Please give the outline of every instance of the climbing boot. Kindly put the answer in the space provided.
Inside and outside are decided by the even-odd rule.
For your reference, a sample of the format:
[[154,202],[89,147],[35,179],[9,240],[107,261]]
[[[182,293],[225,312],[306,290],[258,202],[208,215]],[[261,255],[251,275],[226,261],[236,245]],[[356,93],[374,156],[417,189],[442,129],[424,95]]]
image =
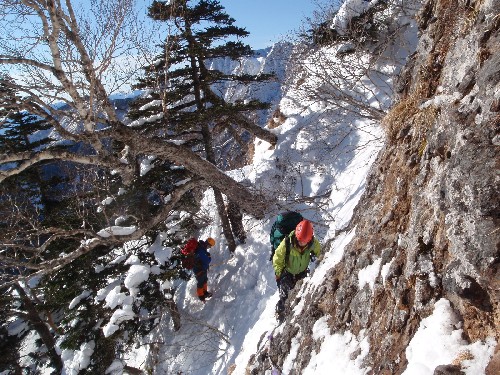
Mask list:
[[279,324],[280,324],[284,321],[285,317],[285,311],[284,304],[282,300],[279,300],[277,304],[275,310],[275,316]]
[[206,291],[204,293],[204,299],[208,299],[212,297],[214,295],[210,292]]
[[278,323],[279,324],[283,323],[283,322],[285,319],[285,315],[283,311],[276,311],[275,316]]

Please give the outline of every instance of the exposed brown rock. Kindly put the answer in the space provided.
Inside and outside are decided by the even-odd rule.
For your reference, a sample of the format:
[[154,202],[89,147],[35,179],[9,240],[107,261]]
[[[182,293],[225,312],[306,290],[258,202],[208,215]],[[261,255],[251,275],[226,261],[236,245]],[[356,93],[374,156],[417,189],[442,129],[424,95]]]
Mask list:
[[[279,367],[289,351],[292,338],[299,332],[303,341],[293,369],[298,373],[308,364],[311,350],[320,344],[311,339],[312,327],[319,317],[328,315],[331,332],[342,333],[347,330],[356,335],[363,331],[370,343],[370,353],[363,359],[371,374],[401,374],[407,367],[405,350],[423,319],[433,312],[435,302],[442,298],[448,299],[463,325],[464,340],[472,342],[494,336],[499,341],[500,316],[499,312],[500,188],[498,183],[500,123],[497,111],[500,88],[500,63],[499,0],[483,1],[429,0],[418,16],[421,30],[419,47],[402,74],[403,82],[396,91],[402,96],[384,121],[388,136],[387,146],[380,152],[367,182],[365,193],[356,210],[350,227],[356,227],[356,236],[346,248],[342,261],[327,275],[323,285],[306,297],[306,319],[301,320],[300,328],[289,322],[281,335],[275,339],[279,344],[270,348],[269,355]],[[379,275],[372,291],[366,286],[359,291],[357,276],[359,271],[380,258],[384,265],[392,261],[385,283]],[[436,374],[460,374],[460,364],[444,364],[435,369]],[[488,374],[498,373],[498,348],[487,370]],[[253,366],[262,369],[256,361]],[[443,95],[450,99],[439,100]]]

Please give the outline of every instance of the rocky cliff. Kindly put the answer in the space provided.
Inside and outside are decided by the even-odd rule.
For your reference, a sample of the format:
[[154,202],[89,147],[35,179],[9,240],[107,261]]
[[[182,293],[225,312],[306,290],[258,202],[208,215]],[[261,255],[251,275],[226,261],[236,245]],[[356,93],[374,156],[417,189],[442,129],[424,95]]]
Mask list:
[[[279,368],[290,351],[292,338],[301,337],[294,367],[298,375],[322,343],[313,336],[313,326],[319,318],[326,317],[332,333],[349,331],[368,339],[369,353],[363,357],[363,367],[371,374],[400,374],[408,368],[406,349],[424,319],[432,313],[438,301],[446,298],[454,312],[464,340],[469,343],[499,340],[500,315],[499,232],[500,64],[500,0],[428,0],[417,15],[420,32],[417,51],[412,55],[395,86],[398,96],[392,109],[382,122],[387,134],[386,147],[381,151],[368,179],[367,187],[348,229],[355,229],[356,235],[346,249],[343,258],[325,279],[323,285],[306,296],[305,310],[300,323],[288,321],[268,352],[257,354],[248,369],[253,373],[263,374],[271,362]],[[373,264],[384,265],[385,272],[377,277],[373,286],[367,285],[360,287],[358,276],[360,271]],[[454,361],[442,364],[434,373],[460,373],[464,361],[471,359],[472,353],[464,353]],[[486,374],[499,374],[499,346],[486,369]],[[297,297],[290,295],[289,308],[297,304]]]

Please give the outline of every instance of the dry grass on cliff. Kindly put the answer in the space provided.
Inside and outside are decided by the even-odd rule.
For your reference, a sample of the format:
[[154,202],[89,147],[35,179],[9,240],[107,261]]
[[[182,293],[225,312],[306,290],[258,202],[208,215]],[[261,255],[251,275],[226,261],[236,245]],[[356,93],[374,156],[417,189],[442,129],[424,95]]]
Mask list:
[[434,123],[440,110],[433,105],[421,107],[422,101],[422,95],[418,92],[421,90],[416,90],[415,92],[409,95],[397,103],[387,114],[382,121],[384,127],[389,141],[394,142],[398,139],[401,130],[410,126],[419,134],[430,128]]
[[[457,37],[456,30],[462,16],[469,22],[461,21],[466,24],[475,21],[477,17],[477,9],[484,0],[477,0],[474,5],[464,10],[456,0],[442,0],[435,2],[429,2],[425,11],[419,13],[419,23],[432,38],[433,44],[428,48],[429,52],[422,64],[413,69],[414,82],[408,84],[413,88],[407,96],[402,98],[389,112],[382,121],[389,141],[394,143],[398,138],[401,130],[411,126],[414,136],[422,135],[423,132],[433,125],[439,113],[439,108],[433,105],[422,107],[423,102],[434,97],[441,80],[441,74],[448,52],[453,40]],[[431,17],[437,17],[441,22],[431,22]]]
[[484,2],[484,0],[479,0],[475,1],[470,2],[472,3],[467,3],[464,8],[463,17],[463,22],[461,28],[461,32],[463,35],[469,33],[478,19],[480,14],[480,9]]
[[475,358],[474,357],[470,351],[466,350],[467,351],[460,351],[455,359],[453,360],[452,365],[454,365],[462,367],[462,362],[463,362],[467,360],[472,360]]

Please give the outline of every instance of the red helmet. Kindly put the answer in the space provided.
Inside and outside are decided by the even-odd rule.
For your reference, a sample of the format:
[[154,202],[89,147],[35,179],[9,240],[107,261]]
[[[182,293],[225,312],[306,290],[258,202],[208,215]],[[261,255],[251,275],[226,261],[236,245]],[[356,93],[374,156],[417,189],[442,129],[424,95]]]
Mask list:
[[313,237],[313,227],[310,221],[306,220],[302,220],[296,227],[295,231],[295,235],[298,241],[304,243],[308,243]]

